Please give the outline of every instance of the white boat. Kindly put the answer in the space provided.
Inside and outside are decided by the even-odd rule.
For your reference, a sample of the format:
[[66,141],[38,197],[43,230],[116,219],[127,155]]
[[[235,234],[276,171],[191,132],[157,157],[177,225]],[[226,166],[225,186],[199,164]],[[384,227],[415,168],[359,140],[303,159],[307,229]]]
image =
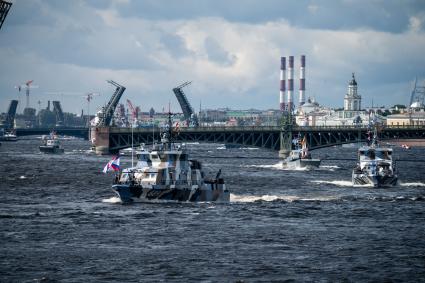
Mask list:
[[54,134],[52,134],[48,137],[44,136],[42,138],[42,145],[39,146],[39,150],[44,153],[51,153],[56,154],[65,152],[63,151],[65,150],[61,147],[59,139],[58,140]]
[[214,178],[208,178],[202,170],[201,162],[189,158],[187,151],[183,146],[172,143],[171,116],[169,116],[168,131],[162,134],[161,143],[153,146],[150,151],[144,150],[137,152],[137,165],[133,167],[124,169],[117,174],[112,187],[120,199],[122,203],[158,201],[208,202],[229,202],[230,198],[230,193],[227,189],[223,179],[221,177],[221,171],[220,169]]
[[[291,151],[288,157],[283,160],[282,165],[285,169],[289,169],[312,168],[317,168],[320,166],[321,160],[319,159],[313,159],[308,149],[306,138],[306,136],[305,135],[301,142],[297,142],[298,149],[291,150]],[[301,149],[298,145],[301,144]]]
[[11,131],[12,132],[6,132],[2,135],[0,135],[0,141],[4,141],[11,142],[17,141],[17,134],[16,136],[15,132]]
[[376,187],[385,187],[397,185],[398,179],[397,171],[393,159],[393,149],[388,147],[382,147],[378,145],[376,130],[375,130],[373,139],[370,145],[360,147],[358,150],[358,162],[352,173],[352,181],[353,185],[364,185]]

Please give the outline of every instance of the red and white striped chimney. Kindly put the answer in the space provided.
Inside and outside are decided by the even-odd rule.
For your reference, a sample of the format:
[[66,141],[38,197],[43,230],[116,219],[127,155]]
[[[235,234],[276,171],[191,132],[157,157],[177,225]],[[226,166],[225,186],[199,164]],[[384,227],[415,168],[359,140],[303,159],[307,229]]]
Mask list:
[[286,82],[286,57],[281,57],[280,79],[280,110],[283,111],[285,110],[285,100]]
[[294,101],[293,97],[294,87],[294,56],[289,56],[288,76],[288,91],[287,93],[288,111],[293,111],[294,107]]
[[299,104],[300,106],[304,104],[305,102],[305,55],[301,55],[300,75],[300,79],[299,98]]

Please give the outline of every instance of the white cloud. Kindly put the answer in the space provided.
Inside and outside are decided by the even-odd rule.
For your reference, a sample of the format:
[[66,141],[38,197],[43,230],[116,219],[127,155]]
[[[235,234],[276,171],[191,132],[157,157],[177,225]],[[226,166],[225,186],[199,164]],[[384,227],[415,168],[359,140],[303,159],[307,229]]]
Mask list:
[[419,32],[422,28],[422,19],[416,16],[411,16],[409,19],[409,30],[412,32]]

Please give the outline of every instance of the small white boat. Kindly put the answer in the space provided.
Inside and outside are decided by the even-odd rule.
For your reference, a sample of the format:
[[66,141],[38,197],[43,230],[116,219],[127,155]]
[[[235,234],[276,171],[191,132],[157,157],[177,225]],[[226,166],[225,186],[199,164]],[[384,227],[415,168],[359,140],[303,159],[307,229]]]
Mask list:
[[[319,159],[313,159],[309,151],[308,150],[307,143],[305,135],[301,142],[297,142],[298,148],[291,151],[288,157],[283,160],[282,165],[285,169],[290,169],[311,168],[317,168],[320,166],[321,160]],[[301,148],[299,148],[299,144],[301,144]]]
[[57,154],[65,152],[63,151],[65,150],[61,147],[59,139],[58,140],[54,134],[51,134],[50,137],[43,136],[42,139],[42,145],[39,146],[40,151],[44,153],[48,153]]
[[5,132],[4,135],[0,135],[0,141],[14,142],[18,140],[16,135],[15,132],[11,131],[13,132]]

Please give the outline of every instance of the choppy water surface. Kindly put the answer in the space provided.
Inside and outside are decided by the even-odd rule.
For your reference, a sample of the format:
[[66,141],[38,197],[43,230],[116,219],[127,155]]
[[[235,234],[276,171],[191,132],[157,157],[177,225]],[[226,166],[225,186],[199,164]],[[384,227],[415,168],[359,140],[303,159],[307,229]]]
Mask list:
[[[400,186],[388,189],[375,189],[351,186],[351,171],[354,161],[326,161],[320,169],[311,171],[290,171],[280,169],[277,159],[253,159],[236,157],[275,157],[277,153],[256,149],[220,149],[220,145],[204,144],[189,145],[193,157],[202,157],[205,171],[214,174],[221,168],[225,179],[232,193],[230,204],[198,203],[144,204],[119,205],[110,188],[112,176],[100,173],[109,156],[100,157],[88,154],[88,141],[72,140],[62,142],[67,153],[60,155],[43,155],[38,152],[39,140],[27,139],[12,143],[3,143],[0,149],[1,190],[0,203],[0,282],[97,282],[184,281],[226,282],[239,280],[248,282],[263,281],[422,281],[425,277],[425,163],[399,163]],[[322,149],[313,153],[316,157],[353,158],[357,152],[355,147]],[[406,159],[425,159],[425,148],[414,148],[408,152],[397,147],[395,156]],[[123,165],[130,165],[130,157],[122,159]]]

